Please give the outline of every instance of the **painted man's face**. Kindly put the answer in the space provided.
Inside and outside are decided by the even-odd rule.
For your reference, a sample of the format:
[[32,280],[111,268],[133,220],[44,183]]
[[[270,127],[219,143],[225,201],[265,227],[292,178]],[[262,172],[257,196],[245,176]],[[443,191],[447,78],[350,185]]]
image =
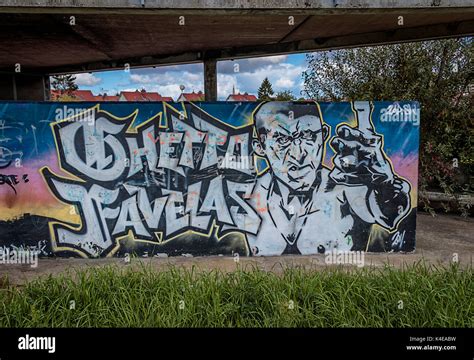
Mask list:
[[254,148],[257,154],[264,153],[270,164],[274,175],[281,181],[294,191],[305,191],[309,189],[316,179],[316,171],[321,165],[324,147],[324,141],[328,134],[326,125],[322,126],[320,118],[313,115],[306,115],[296,118],[292,114],[264,112],[257,115],[264,116],[260,122],[260,126],[265,128],[265,134],[260,134],[260,143],[254,143]]

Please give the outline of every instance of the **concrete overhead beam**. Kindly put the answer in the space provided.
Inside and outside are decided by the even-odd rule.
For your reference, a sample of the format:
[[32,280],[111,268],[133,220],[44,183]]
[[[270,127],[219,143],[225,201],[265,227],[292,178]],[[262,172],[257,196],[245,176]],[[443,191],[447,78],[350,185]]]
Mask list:
[[106,13],[113,14],[126,13],[131,14],[135,13],[186,14],[202,14],[204,10],[207,15],[228,14],[247,14],[252,13],[307,15],[339,13],[349,11],[355,13],[372,13],[378,10],[398,12],[402,9],[428,9],[448,11],[451,9],[472,7],[472,1],[468,0],[287,0],[283,1],[277,0],[187,0],[92,0],[3,0],[0,4],[0,12],[27,13],[64,13],[68,14],[79,13]]
[[247,47],[212,50],[201,52],[192,52],[162,56],[153,56],[125,59],[118,61],[108,61],[48,69],[44,69],[45,73],[57,74],[112,70],[129,67],[134,68],[165,65],[171,65],[202,62],[207,59],[225,60],[306,52],[339,49],[345,48],[400,43],[420,40],[427,40],[474,35],[474,21],[466,21],[464,22],[452,23],[410,28],[402,28],[392,31],[375,32],[364,34],[358,34],[327,38],[322,38]]
[[137,0],[26,0],[3,0],[0,6],[5,7],[43,7],[50,8],[54,7],[59,8],[75,7],[90,8],[140,8],[144,7],[151,8],[161,8],[202,9],[206,8],[213,9],[240,9],[242,8],[255,9],[274,8],[272,9],[299,8],[309,9],[314,8],[406,8],[433,7],[454,7],[471,6],[472,2],[468,0],[353,0],[254,0],[250,1],[246,0]]
[[430,40],[474,35],[474,21],[467,21],[463,22],[448,24],[440,24],[429,26],[407,28],[403,28],[392,31],[375,32],[328,38],[318,38],[293,42],[287,42],[275,44],[258,46],[258,48],[249,47],[236,49],[225,49],[214,52],[210,52],[209,56],[216,57],[220,59],[229,59],[243,57],[248,57],[267,56],[267,54],[278,55],[284,54],[326,50],[333,50],[345,48],[382,45],[425,40]]
[[184,64],[201,63],[203,62],[202,52],[189,52],[187,53],[159,56],[149,56],[119,60],[90,63],[78,65],[74,65],[62,67],[57,67],[50,69],[47,68],[42,71],[51,75],[75,73],[81,73],[99,71],[115,70],[157,66],[167,66]]

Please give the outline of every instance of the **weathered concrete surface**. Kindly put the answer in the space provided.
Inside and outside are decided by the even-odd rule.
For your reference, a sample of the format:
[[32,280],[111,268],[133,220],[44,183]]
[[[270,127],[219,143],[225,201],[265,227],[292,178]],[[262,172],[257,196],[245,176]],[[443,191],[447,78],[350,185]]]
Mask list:
[[269,0],[251,1],[144,1],[144,8],[139,1],[29,1],[6,1],[0,2],[0,71],[12,73],[16,64],[21,64],[22,72],[47,74],[90,71],[131,67],[200,62],[206,59],[232,59],[293,53],[367,45],[461,36],[474,34],[474,8],[469,1],[355,1],[296,1],[282,2]]
[[[7,276],[10,284],[21,285],[28,281],[41,277],[60,274],[77,269],[82,269],[115,265],[121,268],[138,268],[144,265],[148,265],[156,271],[166,270],[173,266],[182,267],[189,269],[193,266],[199,270],[207,270],[218,269],[224,271],[233,271],[238,268],[255,267],[268,271],[280,272],[285,266],[297,266],[309,269],[320,270],[327,267],[324,255],[316,255],[312,256],[289,256],[248,258],[240,257],[237,263],[234,258],[214,256],[193,258],[184,257],[132,259],[129,265],[122,259],[115,258],[101,259],[40,259],[37,268],[32,268],[28,265],[0,265],[0,278]],[[382,267],[388,265],[398,268],[421,261],[436,265],[448,265],[453,261],[453,257],[457,254],[460,265],[467,267],[473,265],[474,245],[474,218],[464,219],[458,216],[442,215],[434,218],[429,215],[420,213],[417,222],[417,249],[414,253],[406,254],[393,253],[381,254],[370,253],[365,255],[365,266]],[[347,265],[347,269],[356,269],[355,265]]]
[[0,6],[6,7],[67,8],[144,8],[167,9],[171,8],[188,9],[251,9],[272,8],[277,9],[300,8],[304,9],[325,8],[409,8],[432,7],[464,7],[471,6],[472,2],[468,0],[358,0],[286,0],[284,1],[278,0],[182,0],[178,1],[174,0],[3,0]]

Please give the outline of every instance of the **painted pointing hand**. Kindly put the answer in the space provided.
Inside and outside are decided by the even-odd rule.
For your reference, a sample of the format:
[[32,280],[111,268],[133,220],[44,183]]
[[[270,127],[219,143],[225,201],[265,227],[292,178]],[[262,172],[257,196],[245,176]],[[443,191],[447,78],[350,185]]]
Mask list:
[[366,128],[364,132],[359,129],[350,127],[347,125],[342,125],[337,128],[337,136],[332,139],[331,144],[336,154],[333,160],[334,166],[331,176],[336,182],[343,183],[350,185],[375,185],[387,181],[391,182],[394,178],[392,167],[382,151],[382,137],[371,130]]

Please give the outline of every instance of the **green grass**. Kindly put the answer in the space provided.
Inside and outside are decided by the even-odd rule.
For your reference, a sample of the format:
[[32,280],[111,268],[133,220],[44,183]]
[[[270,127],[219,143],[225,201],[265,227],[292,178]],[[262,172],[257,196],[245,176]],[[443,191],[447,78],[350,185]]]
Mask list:
[[[457,266],[439,268],[418,264],[402,271],[389,268],[379,269],[346,270],[339,268],[315,272],[294,268],[284,269],[281,275],[254,269],[229,273],[188,271],[175,269],[159,272],[146,267],[132,271],[111,267],[81,271],[72,274],[38,280],[19,288],[6,285],[0,291],[0,327],[474,327],[474,292],[472,268],[462,269]],[[68,309],[71,300],[75,300],[75,309]],[[398,308],[402,300],[403,308]]]

